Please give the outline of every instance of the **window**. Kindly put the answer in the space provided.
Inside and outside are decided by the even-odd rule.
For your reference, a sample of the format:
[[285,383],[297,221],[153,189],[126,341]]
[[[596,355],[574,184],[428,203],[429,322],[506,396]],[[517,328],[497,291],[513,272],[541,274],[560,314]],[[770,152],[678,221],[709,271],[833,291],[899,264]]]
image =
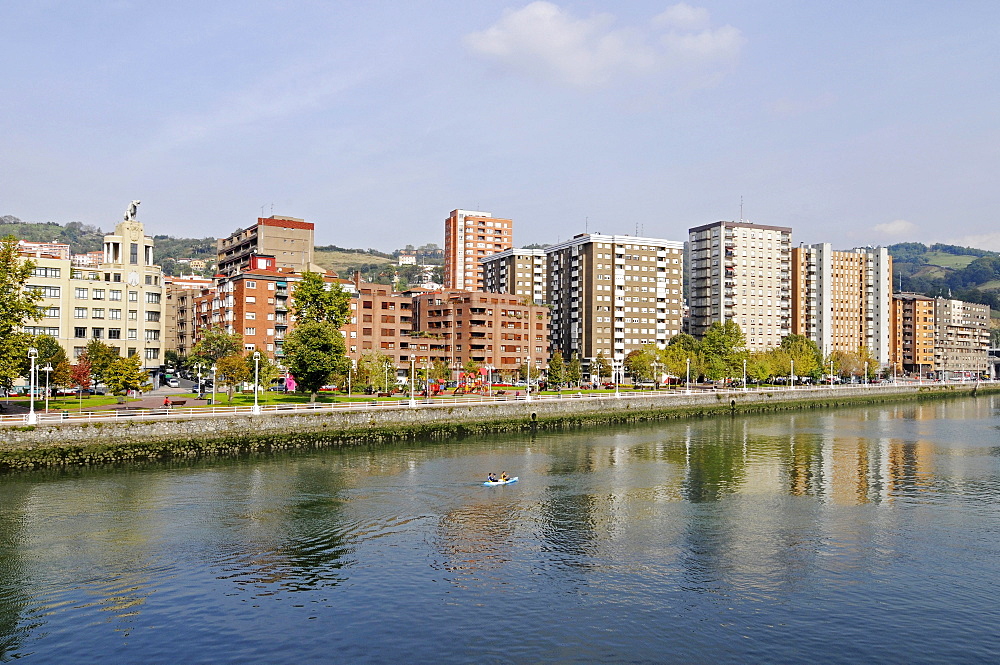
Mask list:
[[145,351],[145,358],[148,360],[154,360],[159,358],[159,348],[146,348]]
[[88,312],[87,308],[81,308],[77,307],[79,308],[74,308],[74,318],[79,319],[88,318]]
[[138,302],[138,292],[136,291],[129,291],[128,294],[128,301],[131,302]]
[[248,336],[251,336],[256,335],[256,331],[255,327],[246,327],[245,330],[244,334]]
[[35,267],[32,272],[33,276],[53,278],[59,278],[61,275],[61,269],[52,267]]
[[109,300],[114,301],[122,301],[122,291],[112,289],[110,292]]
[[148,285],[152,285],[154,284],[154,280],[152,275],[146,275],[145,278],[145,284]]
[[94,288],[92,292],[92,297],[96,300],[105,300],[105,289],[98,289]]
[[137,310],[129,310],[128,313],[128,320],[138,320],[137,314]]
[[160,322],[160,311],[147,311],[146,313],[145,320],[148,322]]
[[108,328],[108,339],[112,339],[119,340],[121,339],[121,328]]
[[24,332],[31,335],[48,335],[54,337],[59,337],[59,327],[31,326],[25,326],[23,329]]
[[122,281],[121,277],[122,277],[121,273],[113,273],[111,282],[112,281],[116,283],[120,283]]
[[255,312],[247,311],[245,314],[245,319],[248,320],[253,320],[257,317]]
[[51,298],[59,298],[61,292],[60,287],[52,286],[32,286],[28,285],[27,289],[38,291],[42,297]]
[[[137,339],[137,329],[128,329],[128,338],[129,340],[133,340]],[[134,356],[134,350],[133,352],[129,354]]]
[[246,296],[245,301],[246,303],[251,304],[252,304],[256,302],[256,298],[253,296]]
[[159,341],[160,337],[160,330],[145,330],[145,340],[148,342]]
[[105,318],[105,312],[104,308],[93,308],[91,311],[93,318],[97,319],[101,319]]
[[122,317],[122,309],[109,309],[109,319],[116,320],[120,320]]
[[157,292],[146,292],[146,303],[151,304],[159,304],[161,301],[161,294]]
[[256,283],[255,281],[251,281],[247,280],[245,284],[245,288],[250,289],[255,289],[256,287]]
[[89,289],[85,288],[75,288],[75,298],[80,299],[88,299],[88,293]]
[[75,346],[73,349],[73,354],[75,359],[79,358],[85,353],[86,347]]
[[104,338],[104,328],[92,328],[92,335],[95,340]]
[[87,338],[87,331],[86,327],[74,327],[74,337],[80,339]]
[[47,307],[44,311],[44,317],[49,318],[60,318],[60,307]]

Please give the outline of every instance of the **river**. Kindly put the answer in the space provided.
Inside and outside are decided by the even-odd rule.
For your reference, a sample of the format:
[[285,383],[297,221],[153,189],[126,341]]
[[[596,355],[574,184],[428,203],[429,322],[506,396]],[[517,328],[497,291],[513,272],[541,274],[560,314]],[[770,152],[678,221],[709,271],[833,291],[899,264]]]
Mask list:
[[[982,397],[889,406],[696,420],[471,440],[310,451],[239,459],[0,476],[0,660],[47,663],[387,663],[391,662],[486,663],[943,663],[995,662],[1000,646],[1000,397]],[[481,486],[488,471],[519,476],[519,483],[498,487]]]

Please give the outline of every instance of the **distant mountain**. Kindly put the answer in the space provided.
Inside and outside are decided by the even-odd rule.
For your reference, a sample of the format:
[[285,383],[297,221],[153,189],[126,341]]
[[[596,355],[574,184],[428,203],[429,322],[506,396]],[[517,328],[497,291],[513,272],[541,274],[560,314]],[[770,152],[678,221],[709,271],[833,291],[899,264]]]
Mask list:
[[925,245],[921,243],[902,243],[886,247],[893,259],[894,273],[894,290],[919,293],[931,296],[942,296],[991,305],[992,310],[1000,310],[1000,253],[968,247],[942,244]]

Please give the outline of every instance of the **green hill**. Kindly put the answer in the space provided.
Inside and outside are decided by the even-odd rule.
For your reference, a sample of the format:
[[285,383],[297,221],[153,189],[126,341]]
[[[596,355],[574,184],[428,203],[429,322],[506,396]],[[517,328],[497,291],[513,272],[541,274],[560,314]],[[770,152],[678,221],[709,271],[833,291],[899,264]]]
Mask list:
[[988,304],[995,310],[1000,309],[1000,253],[975,248],[941,244],[927,246],[920,243],[902,243],[886,247],[894,261],[894,289],[933,296],[948,296],[967,301]]

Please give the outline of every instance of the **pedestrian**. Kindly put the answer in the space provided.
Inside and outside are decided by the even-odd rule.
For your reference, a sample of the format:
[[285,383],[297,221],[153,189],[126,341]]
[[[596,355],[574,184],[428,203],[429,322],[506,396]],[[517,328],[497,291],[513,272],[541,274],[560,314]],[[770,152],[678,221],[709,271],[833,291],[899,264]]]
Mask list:
[[170,408],[171,406],[171,402],[168,396],[164,398],[163,406],[166,408]]

